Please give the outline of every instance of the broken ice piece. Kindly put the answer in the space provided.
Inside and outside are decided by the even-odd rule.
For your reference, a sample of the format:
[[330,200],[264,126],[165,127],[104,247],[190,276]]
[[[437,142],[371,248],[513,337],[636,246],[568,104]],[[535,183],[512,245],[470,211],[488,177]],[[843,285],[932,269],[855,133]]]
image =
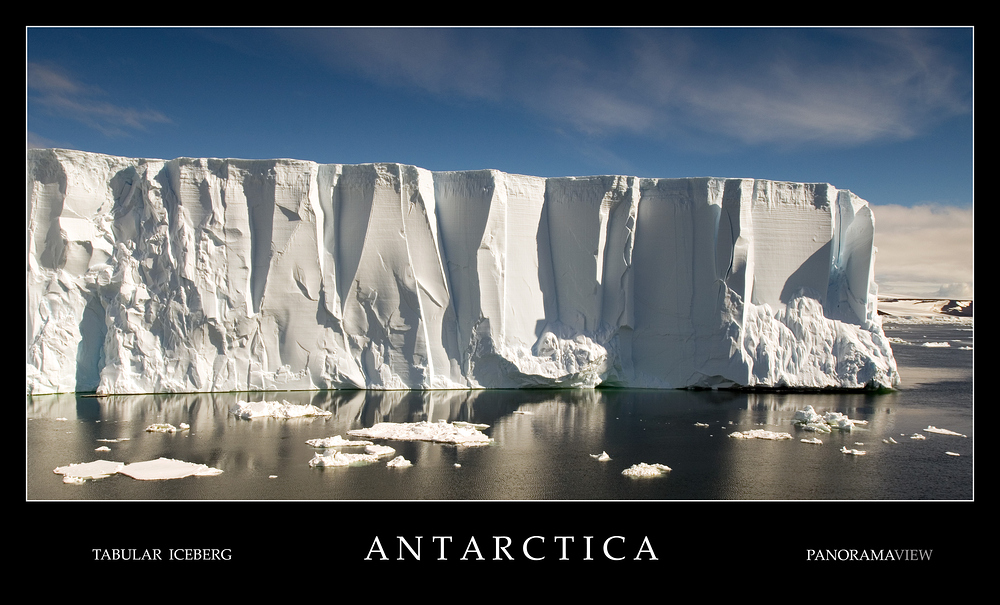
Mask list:
[[866,451],[854,449],[847,448],[846,446],[842,446],[840,451],[845,454],[860,456],[866,455]]
[[776,440],[785,440],[792,439],[792,437],[789,433],[769,431],[762,429],[751,430],[731,433],[728,437],[740,439],[753,439]]
[[270,417],[277,418],[293,418],[319,416],[329,416],[333,413],[309,404],[292,404],[286,401],[280,403],[275,401],[252,402],[238,401],[229,411],[238,418],[249,419]]
[[373,445],[373,442],[359,440],[357,441],[347,440],[338,435],[326,438],[312,439],[306,441],[306,443],[312,447],[323,448],[365,446]]
[[928,426],[924,431],[938,434],[958,436],[962,437],[966,437],[968,436],[946,429],[939,428],[932,426]]
[[820,445],[824,443],[819,439],[817,438],[813,438],[807,439],[804,438],[800,440],[803,443]]
[[599,461],[609,461],[611,460],[610,456],[606,453],[607,452],[603,450],[601,454],[591,454],[590,456],[593,458],[597,459]]
[[54,469],[54,473],[63,475],[65,483],[77,483],[87,479],[98,479],[105,478],[120,471],[125,465],[122,463],[103,460],[92,461],[94,462],[72,464]]
[[475,445],[483,445],[491,443],[492,439],[482,433],[480,429],[488,428],[488,425],[460,422],[448,423],[442,420],[437,422],[394,423],[388,422],[378,423],[368,429],[349,430],[348,435],[377,439],[428,441],[470,446]]
[[146,427],[145,432],[173,433],[177,431],[177,427],[173,426],[172,424],[166,423],[156,423]]
[[159,459],[129,464],[124,466],[119,472],[138,480],[153,480],[176,479],[191,476],[209,476],[221,474],[222,470],[205,465],[160,457]]
[[412,466],[411,462],[400,455],[395,457],[387,463],[387,467],[402,468]]
[[622,471],[622,474],[626,476],[639,477],[654,477],[662,475],[672,470],[670,467],[662,464],[656,464],[638,463]]

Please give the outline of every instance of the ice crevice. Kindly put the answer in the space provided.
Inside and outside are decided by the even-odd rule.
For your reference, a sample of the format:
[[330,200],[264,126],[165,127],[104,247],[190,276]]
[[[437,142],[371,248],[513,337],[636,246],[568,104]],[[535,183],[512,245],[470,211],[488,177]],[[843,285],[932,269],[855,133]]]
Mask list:
[[893,388],[900,379],[876,310],[874,216],[866,201],[832,186],[741,178],[535,177],[490,170],[435,172],[404,164],[320,164],[303,160],[139,159],[57,149],[32,149],[26,155],[27,393],[123,393],[361,388],[384,389],[591,388],[599,385],[648,388]]

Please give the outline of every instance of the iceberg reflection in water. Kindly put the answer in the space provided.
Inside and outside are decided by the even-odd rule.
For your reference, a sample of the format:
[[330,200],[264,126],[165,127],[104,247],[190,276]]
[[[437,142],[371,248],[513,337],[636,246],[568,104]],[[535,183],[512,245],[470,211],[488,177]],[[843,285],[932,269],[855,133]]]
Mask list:
[[[520,500],[925,499],[972,499],[972,441],[971,368],[950,371],[939,364],[933,377],[919,367],[903,368],[914,387],[890,393],[758,393],[717,391],[593,390],[396,391],[338,391],[124,396],[97,398],[72,395],[36,396],[27,400],[27,499],[32,500],[86,499],[201,500]],[[52,469],[102,459],[129,464],[163,457],[218,468],[221,474],[160,481],[137,481],[121,474],[66,485]],[[470,423],[491,439],[488,444],[471,446],[426,441],[353,437],[348,432],[388,423]],[[310,466],[314,455],[336,451],[308,444],[337,436],[347,440],[368,440],[396,451],[373,462],[334,467]],[[242,419],[231,411],[240,400],[275,401],[314,406],[324,414],[300,417]],[[820,412],[837,412],[860,422],[851,429],[817,433],[796,424],[796,412],[809,406]],[[791,433],[791,440],[730,439],[732,433],[760,430]],[[672,470],[652,476],[625,476],[622,471],[641,463],[664,465]],[[191,429],[169,433],[146,432],[155,423],[188,424]],[[929,425],[951,429],[969,438],[925,431]],[[399,469],[386,466],[397,455],[412,463]],[[843,455],[844,449],[867,451],[864,457]],[[931,349],[913,346],[910,351],[919,356]],[[363,451],[347,444],[340,451]]]

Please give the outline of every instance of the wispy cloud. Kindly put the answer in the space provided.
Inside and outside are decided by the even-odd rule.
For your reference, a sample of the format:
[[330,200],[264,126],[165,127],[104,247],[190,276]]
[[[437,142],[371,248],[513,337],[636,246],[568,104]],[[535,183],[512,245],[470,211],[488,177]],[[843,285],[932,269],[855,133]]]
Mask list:
[[151,109],[137,109],[116,104],[106,100],[107,94],[99,88],[79,81],[56,66],[28,62],[26,83],[28,94],[28,103],[50,115],[73,120],[92,128],[110,137],[123,136],[135,131],[144,131],[150,123],[167,123],[171,121],[161,112]]
[[900,295],[937,296],[972,298],[974,287],[974,209],[928,205],[906,207],[894,205],[873,206],[876,221],[875,244],[878,249],[875,266],[876,280],[880,286],[880,293]]
[[432,95],[512,103],[592,135],[630,133],[698,140],[710,136],[743,144],[844,145],[913,137],[940,119],[971,111],[971,64],[965,65],[966,56],[940,40],[941,30],[869,29],[824,30],[794,29],[549,29],[544,28],[508,29],[451,28],[359,29],[293,30],[290,37],[337,70],[350,72],[385,85],[414,87]]

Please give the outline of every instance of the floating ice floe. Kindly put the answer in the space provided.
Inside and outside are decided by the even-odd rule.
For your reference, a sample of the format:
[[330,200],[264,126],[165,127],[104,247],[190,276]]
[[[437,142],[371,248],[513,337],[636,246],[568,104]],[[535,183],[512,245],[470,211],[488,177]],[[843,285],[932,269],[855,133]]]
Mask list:
[[927,347],[933,347],[937,348],[950,347],[950,343],[945,341],[946,342],[925,342],[920,346]]
[[126,465],[122,463],[103,460],[98,460],[93,462],[83,463],[76,463],[54,469],[54,473],[63,475],[63,481],[66,483],[80,483],[88,479],[101,479],[117,473]]
[[145,431],[147,432],[170,433],[174,433],[178,431],[178,428],[171,424],[167,423],[156,423],[146,427]]
[[803,443],[821,445],[824,443],[819,439],[817,438],[810,438],[808,439],[804,438],[799,440]]
[[777,432],[761,429],[754,429],[740,432],[739,431],[729,434],[729,438],[744,439],[782,440],[788,440],[793,438],[789,433],[783,432]]
[[638,463],[622,471],[622,475],[634,477],[654,477],[662,475],[672,470],[670,467],[662,464],[656,464]]
[[894,438],[890,437],[883,439],[883,443],[890,444],[897,444],[897,442]]
[[910,438],[914,440],[925,440],[926,438],[927,437],[923,435],[918,433],[914,433]]
[[278,418],[293,418],[323,416],[329,416],[333,414],[310,404],[292,404],[286,401],[280,402],[274,401],[252,402],[239,401],[229,411],[238,418],[249,419],[269,417]]
[[309,463],[310,467],[338,467],[367,464],[375,462],[381,459],[392,455],[396,451],[392,448],[387,446],[370,445],[365,447],[365,453],[346,453],[338,451],[330,454],[324,454],[316,453]]
[[378,423],[369,428],[348,431],[349,435],[363,438],[415,441],[427,441],[468,446],[485,445],[491,443],[492,439],[480,431],[490,426],[483,424],[475,424],[459,421],[452,423],[441,420],[437,422],[422,421],[413,423]]
[[965,437],[967,438],[967,436],[947,429],[939,428],[932,426],[928,426],[924,431],[938,434]]
[[708,427],[710,426],[706,423],[696,422],[694,425],[694,426],[699,427]]
[[154,480],[177,479],[192,476],[211,476],[221,474],[222,470],[205,465],[160,457],[159,459],[124,465],[118,472],[138,480]]
[[805,430],[817,432],[829,433],[834,428],[842,430],[852,430],[855,426],[867,424],[867,421],[851,419],[842,413],[832,411],[822,415],[815,411],[812,405],[808,405],[805,409],[796,411],[792,419]]
[[326,438],[310,439],[305,442],[312,447],[321,448],[348,447],[372,446],[374,442],[361,440],[355,441],[345,439],[339,435]]
[[111,452],[110,447],[106,446],[100,446],[94,449],[94,451],[99,452]]
[[960,454],[958,453],[947,451],[946,450],[945,454],[951,456],[960,456]]
[[387,463],[387,467],[402,468],[413,466],[411,462],[400,455],[395,457]]
[[841,451],[842,453],[857,456],[862,456],[867,454],[867,452],[863,450],[853,449],[845,447],[847,446],[842,446]]
[[611,457],[607,453],[607,452],[603,450],[601,454],[591,454],[590,456],[600,461],[610,461]]

